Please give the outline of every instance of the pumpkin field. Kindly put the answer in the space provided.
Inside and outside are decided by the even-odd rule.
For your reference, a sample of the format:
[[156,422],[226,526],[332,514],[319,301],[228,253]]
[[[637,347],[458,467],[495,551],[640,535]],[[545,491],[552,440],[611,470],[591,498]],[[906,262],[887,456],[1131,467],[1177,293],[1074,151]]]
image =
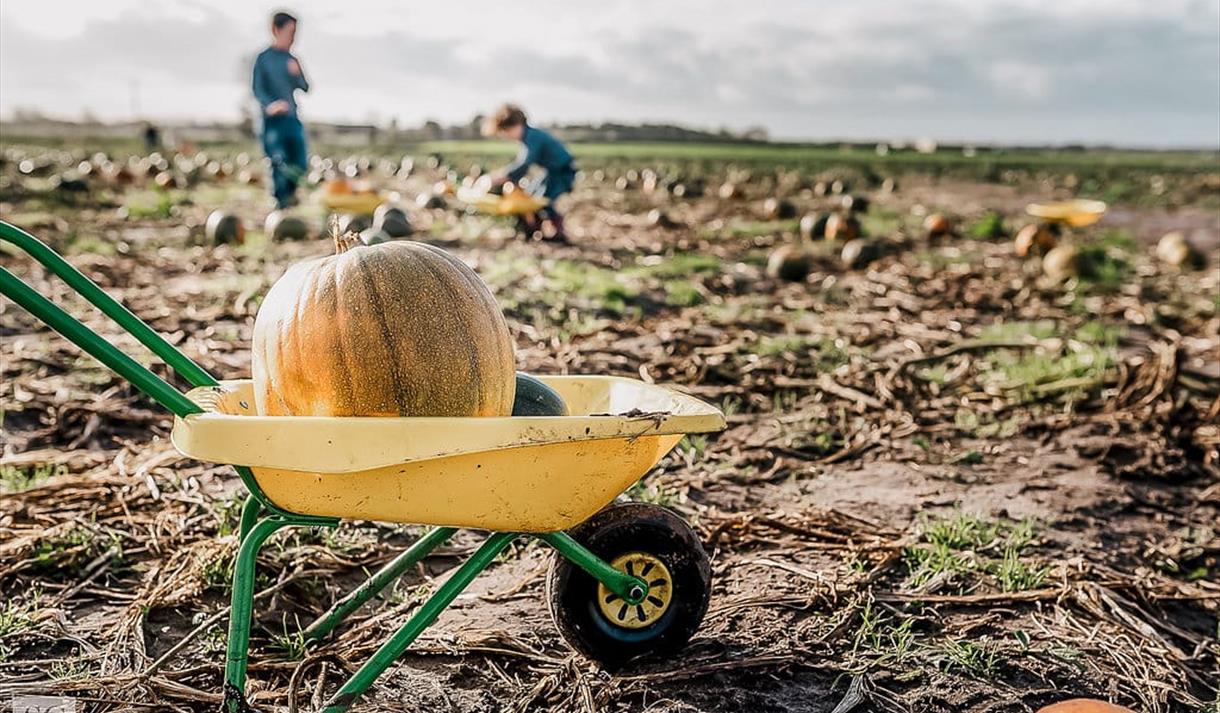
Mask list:
[[[353,710],[430,712],[1032,712],[1066,698],[1100,698],[1145,713],[1220,713],[1220,169],[1215,153],[1078,150],[887,150],[736,144],[573,144],[580,175],[565,203],[567,241],[543,239],[462,199],[464,189],[515,151],[505,143],[470,141],[358,148],[317,145],[298,207],[268,224],[267,171],[254,147],[218,144],[148,155],[133,144],[111,141],[40,142],[6,137],[0,152],[0,218],[42,239],[178,348],[222,379],[251,378],[255,318],[273,284],[296,262],[333,253],[348,230],[375,242],[420,241],[448,253],[480,277],[495,298],[454,297],[511,377],[508,354],[494,332],[506,323],[520,373],[620,376],[673,388],[719,408],[728,424],[723,432],[689,435],[623,498],[671,508],[690,523],[711,560],[711,598],[700,628],[678,652],[604,668],[566,646],[549,613],[551,549],[530,538],[513,542],[391,667]],[[214,711],[222,702],[229,598],[246,490],[230,466],[183,457],[170,442],[173,415],[7,299],[0,304],[0,695],[66,696],[82,711]],[[299,630],[424,532],[420,527],[344,520],[339,526],[279,530],[257,557],[247,696],[257,711],[316,710],[482,542],[483,534],[463,530],[367,604],[329,638],[310,643]],[[47,271],[0,241],[0,264],[184,392],[190,385]],[[364,375],[389,358],[369,340],[351,340],[342,366],[301,372],[304,382],[342,378],[348,392],[373,400],[385,387]],[[467,357],[437,334],[432,372],[464,374]],[[1078,223],[1030,216],[1028,205],[1080,199]],[[326,210],[327,194],[365,196],[395,212]],[[381,284],[381,295],[396,295],[412,286]]]

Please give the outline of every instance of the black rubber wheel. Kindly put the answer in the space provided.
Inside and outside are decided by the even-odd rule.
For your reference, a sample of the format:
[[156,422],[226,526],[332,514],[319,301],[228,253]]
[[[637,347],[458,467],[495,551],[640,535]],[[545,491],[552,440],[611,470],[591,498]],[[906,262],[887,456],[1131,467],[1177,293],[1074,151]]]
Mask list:
[[531,240],[539,230],[538,225],[531,225],[524,216],[516,216],[516,232],[523,240]]
[[711,587],[711,563],[695,532],[682,518],[664,507],[642,503],[622,503],[609,506],[570,532],[573,538],[610,564],[650,581],[650,602],[641,607],[630,606],[610,593],[583,570],[556,553],[547,580],[547,596],[552,616],[562,636],[573,649],[613,671],[639,656],[669,654],[682,648],[698,629],[707,610]]

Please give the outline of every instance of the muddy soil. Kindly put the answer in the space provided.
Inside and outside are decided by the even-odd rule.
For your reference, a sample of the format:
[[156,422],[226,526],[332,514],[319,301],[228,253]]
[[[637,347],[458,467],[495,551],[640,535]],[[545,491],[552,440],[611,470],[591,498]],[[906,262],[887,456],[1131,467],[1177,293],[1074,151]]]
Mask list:
[[[864,187],[873,204],[859,219],[880,248],[871,264],[845,268],[838,244],[810,240],[811,274],[793,284],[764,269],[771,249],[800,241],[797,220],[764,215],[762,199],[780,194],[802,213],[833,210],[842,198],[814,190],[819,177],[755,173],[738,199],[715,197],[733,167],[703,166],[706,195],[691,197],[614,185],[622,170],[585,177],[569,204],[570,245],[527,239],[504,221],[459,210],[416,208],[410,199],[444,176],[444,167],[402,179],[370,172],[373,183],[402,194],[419,237],[462,256],[490,283],[511,322],[521,370],[543,374],[614,374],[669,384],[722,407],[730,423],[724,433],[688,438],[625,497],[675,509],[695,527],[713,563],[712,603],[700,631],[682,652],[610,673],[569,650],[552,623],[544,586],[552,555],[537,541],[515,544],[385,673],[356,711],[501,711],[799,712],[898,711],[1018,713],[1072,696],[1098,697],[1147,712],[1216,711],[1220,670],[1220,215],[1214,195],[1170,186],[1170,204],[1119,203],[1099,225],[1072,234],[1096,259],[1095,271],[1055,283],[1041,273],[1039,259],[1017,259],[1009,242],[1030,200],[1072,195],[1062,183],[979,183],[905,175],[894,192]],[[162,409],[7,301],[0,306],[3,499],[0,508],[0,694],[65,695],[86,711],[205,711],[218,707],[223,668],[228,578],[242,489],[230,468],[183,458],[167,443],[172,421]],[[97,186],[67,200],[6,167],[2,215],[43,238],[187,353],[223,378],[248,377],[250,332],[261,296],[289,264],[328,252],[328,237],[277,245],[256,234],[267,206],[259,188],[218,180],[170,193],[165,215],[131,210],[152,195],[145,188]],[[248,692],[258,710],[314,710],[481,541],[483,533],[462,533],[327,640],[309,648],[293,633],[421,533],[419,527],[353,522],[334,530],[295,530],[276,534],[261,555]],[[25,259],[0,251],[0,262],[134,356],[138,346]],[[207,245],[201,225],[216,205],[229,206],[252,226],[245,245]],[[1206,260],[1195,270],[1158,263],[1152,246],[1168,230],[1183,230]],[[920,227],[929,211],[951,215],[956,234],[929,238]],[[991,211],[1003,217],[1005,235],[974,238],[971,228]],[[664,228],[646,216],[663,209],[676,225]]]

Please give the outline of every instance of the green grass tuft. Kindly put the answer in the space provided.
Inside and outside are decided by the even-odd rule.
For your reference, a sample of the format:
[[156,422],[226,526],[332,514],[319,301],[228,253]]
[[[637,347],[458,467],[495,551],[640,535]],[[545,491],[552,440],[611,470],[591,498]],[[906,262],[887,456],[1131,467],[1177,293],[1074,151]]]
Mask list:
[[989,678],[996,674],[999,661],[999,646],[987,637],[975,641],[967,640],[946,640],[938,646],[934,660],[944,671],[960,670],[972,675]]
[[692,282],[673,280],[666,282],[664,286],[666,293],[666,303],[673,306],[682,307],[692,307],[700,304],[705,300],[702,293]]
[[1013,322],[997,322],[984,328],[979,335],[980,340],[984,341],[1005,342],[1017,342],[1031,339],[1040,340],[1054,337],[1058,332],[1056,322],[1049,320],[1041,320],[1030,322],[1021,321]]
[[1021,557],[1034,539],[1036,531],[1032,522],[993,521],[973,514],[959,512],[950,517],[925,520],[920,541],[904,550],[903,557],[908,572],[906,582],[909,587],[920,587],[939,575],[951,575],[960,578],[964,587],[986,581],[1005,593],[1041,587],[1049,573],[1049,568],[1032,565]]
[[1016,592],[1039,588],[1045,583],[1050,570],[1045,566],[1033,566],[1021,559],[1021,548],[1009,546],[1005,548],[1003,557],[998,563],[994,564],[991,571],[999,583],[1002,591],[1007,592]]
[[[0,492],[11,493],[19,493],[34,487],[52,477],[67,475],[68,469],[66,465],[62,464],[51,465],[47,464],[32,466],[18,466],[6,464],[0,464]],[[0,428],[3,424],[2,413],[0,410]]]
[[290,629],[287,623],[287,617],[285,613],[282,623],[282,633],[274,634],[271,639],[271,646],[280,652],[287,660],[296,661],[304,660],[308,647],[308,642],[298,622]]
[[1000,238],[1004,236],[1005,232],[1002,215],[994,212],[990,212],[970,227],[968,232],[971,237],[982,240],[987,240]]
[[120,534],[93,529],[81,524],[77,524],[63,532],[41,540],[35,546],[32,553],[32,558],[36,567],[45,570],[54,570],[62,574],[67,574],[103,555],[108,553],[114,562],[123,561],[123,543]]
[[898,233],[903,226],[903,216],[897,212],[873,208],[870,212],[860,215],[861,229],[862,234],[868,236],[888,236]]
[[22,598],[15,595],[8,598],[0,604],[0,663],[7,661],[12,652],[10,641],[32,631],[36,628],[35,618],[40,609],[40,596],[38,591],[34,590],[31,594]]
[[145,218],[169,218],[172,214],[174,206],[181,201],[181,196],[173,192],[158,190],[144,190],[129,195],[125,204],[129,217],[134,219]]

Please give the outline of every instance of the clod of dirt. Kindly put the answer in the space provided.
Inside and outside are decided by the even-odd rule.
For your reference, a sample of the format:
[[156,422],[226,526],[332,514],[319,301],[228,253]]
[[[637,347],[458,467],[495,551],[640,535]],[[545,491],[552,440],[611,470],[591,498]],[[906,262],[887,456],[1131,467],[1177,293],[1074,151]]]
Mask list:
[[1156,248],[1156,254],[1158,259],[1167,264],[1174,267],[1194,267],[1200,265],[1202,257],[1187,240],[1184,234],[1178,231],[1174,231],[1165,234],[1159,241]]
[[864,213],[868,211],[870,204],[868,197],[850,194],[845,194],[841,200],[841,206],[843,210],[853,213]]
[[720,185],[717,193],[718,197],[723,200],[731,200],[741,198],[743,194],[737,183],[728,181]]
[[1049,225],[1041,223],[1033,223],[1025,226],[1019,231],[1014,239],[1014,252],[1019,257],[1026,257],[1032,254],[1044,253],[1054,248],[1057,238],[1056,231]]
[[688,199],[702,197],[704,189],[702,185],[698,182],[680,182],[672,185],[670,189],[670,194],[675,198],[686,198]]
[[1062,244],[1052,249],[1043,257],[1042,266],[1044,274],[1054,282],[1062,282],[1079,274],[1079,263],[1080,259],[1079,252],[1073,244]]
[[375,245],[392,241],[394,238],[384,231],[375,227],[371,227],[361,231],[359,236],[361,241],[366,245]]
[[210,245],[216,245],[230,243],[240,244],[244,242],[246,231],[245,224],[239,216],[222,210],[216,210],[209,215],[205,227],[205,234]]
[[391,238],[402,238],[409,237],[413,231],[410,221],[405,211],[391,203],[384,203],[375,210],[373,217],[372,227],[384,233]]
[[772,251],[769,257],[766,270],[769,276],[791,282],[803,282],[813,269],[813,258],[808,251],[797,245],[784,245]]
[[799,233],[803,239],[808,240],[821,239],[825,237],[827,224],[830,216],[826,214],[819,214],[813,213],[803,216],[799,224]]
[[650,194],[656,192],[661,183],[661,179],[656,172],[650,169],[646,169],[640,172],[641,188],[642,191]]
[[828,217],[825,227],[825,239],[832,241],[850,241],[859,237],[861,232],[860,223],[853,215],[847,215],[835,212]]
[[160,171],[154,178],[154,182],[157,187],[163,190],[168,190],[179,187],[179,183],[174,174],[169,171]]
[[308,238],[310,233],[309,225],[300,217],[277,209],[267,216],[264,226],[264,232],[271,239],[277,241],[289,241],[304,240]]
[[416,202],[420,208],[429,210],[444,209],[446,206],[446,201],[443,195],[433,192],[418,194]]
[[762,209],[763,217],[768,220],[782,220],[791,219],[796,217],[796,208],[791,202],[785,199],[769,198],[764,201]]
[[671,218],[667,213],[659,209],[653,209],[647,214],[645,223],[649,227],[657,227],[667,229],[671,229],[677,227],[678,223]]
[[360,233],[372,226],[372,220],[371,216],[359,214],[345,214],[340,216],[337,225],[340,234],[353,233]]
[[61,174],[52,178],[51,185],[54,190],[70,193],[85,193],[89,191],[89,185],[83,177],[66,174]]
[[846,243],[841,251],[840,258],[845,269],[853,269],[862,267],[876,260],[881,254],[880,246],[876,241],[865,238],[857,238]]

